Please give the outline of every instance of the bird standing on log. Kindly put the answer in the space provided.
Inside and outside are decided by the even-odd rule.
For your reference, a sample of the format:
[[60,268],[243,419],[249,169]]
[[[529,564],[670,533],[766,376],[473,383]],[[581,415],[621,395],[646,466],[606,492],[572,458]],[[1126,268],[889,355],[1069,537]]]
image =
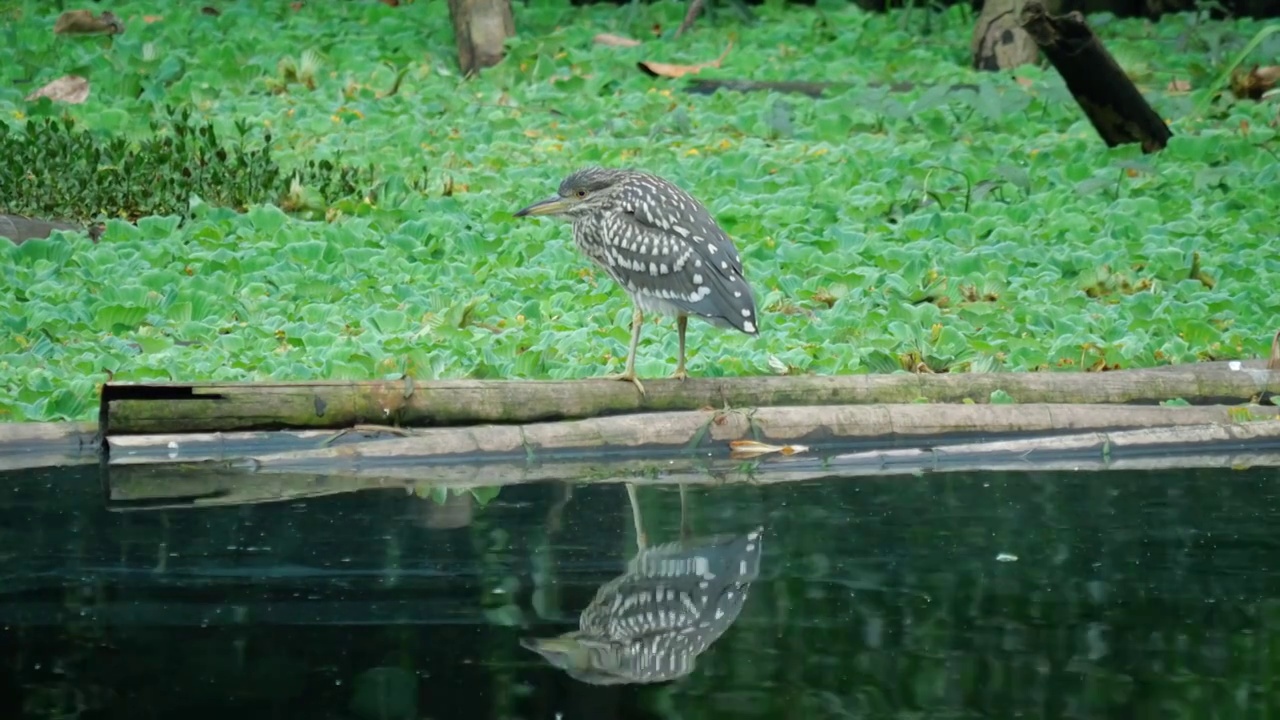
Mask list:
[[677,318],[679,357],[673,379],[686,379],[685,340],[688,316],[698,317],[716,327],[735,329],[750,335],[758,335],[758,318],[752,291],[744,277],[740,256],[729,236],[717,225],[706,208],[689,194],[663,178],[638,170],[591,167],[576,171],[563,180],[556,195],[517,211],[516,217],[544,215],[570,218],[575,246],[629,293],[633,307],[631,340],[625,371],[608,378],[632,382],[643,396],[645,389],[635,373],[635,357],[645,311]]

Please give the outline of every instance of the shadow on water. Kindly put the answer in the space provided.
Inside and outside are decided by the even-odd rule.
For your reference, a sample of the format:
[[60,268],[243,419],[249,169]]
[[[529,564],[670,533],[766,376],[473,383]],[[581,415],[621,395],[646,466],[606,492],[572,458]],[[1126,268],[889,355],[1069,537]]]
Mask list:
[[1276,470],[1079,473],[939,473],[913,477],[715,487],[536,484],[430,498],[396,488],[255,505],[121,512],[107,508],[98,468],[0,474],[0,718],[288,718],[503,719],[718,718],[1275,718],[1280,709],[1280,492]]

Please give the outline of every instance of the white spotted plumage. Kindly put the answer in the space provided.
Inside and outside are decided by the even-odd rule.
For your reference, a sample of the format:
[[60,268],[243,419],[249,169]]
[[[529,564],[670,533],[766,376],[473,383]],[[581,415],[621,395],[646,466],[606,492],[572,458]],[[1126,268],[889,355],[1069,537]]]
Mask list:
[[706,208],[689,194],[666,180],[641,171],[589,168],[570,175],[561,186],[562,197],[581,187],[606,196],[604,200],[590,204],[592,212],[572,213],[574,244],[632,295],[638,307],[647,312],[698,317],[717,327],[733,328],[749,334],[757,334],[756,309],[752,290],[744,277],[740,256],[727,234],[715,222]]

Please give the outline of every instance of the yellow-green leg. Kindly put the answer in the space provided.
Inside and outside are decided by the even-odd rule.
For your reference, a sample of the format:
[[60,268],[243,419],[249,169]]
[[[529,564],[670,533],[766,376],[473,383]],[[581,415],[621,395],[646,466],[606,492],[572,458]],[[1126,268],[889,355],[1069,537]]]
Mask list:
[[642,396],[646,393],[642,384],[636,376],[634,367],[636,354],[643,321],[643,313],[638,305],[633,304],[632,333],[626,367],[624,373],[607,375],[606,379],[632,382]]
[[632,483],[627,483],[626,488],[632,512],[638,550],[638,552],[643,552],[647,547],[647,535],[644,529],[638,499],[636,487]]
[[687,495],[686,486],[683,482],[679,484],[680,502],[681,532],[681,540],[687,544],[692,538],[692,528],[687,513]]
[[677,316],[678,341],[679,345],[678,363],[675,371],[672,376],[674,379],[683,380],[687,378],[687,372],[685,366],[686,344],[687,315],[682,314]]

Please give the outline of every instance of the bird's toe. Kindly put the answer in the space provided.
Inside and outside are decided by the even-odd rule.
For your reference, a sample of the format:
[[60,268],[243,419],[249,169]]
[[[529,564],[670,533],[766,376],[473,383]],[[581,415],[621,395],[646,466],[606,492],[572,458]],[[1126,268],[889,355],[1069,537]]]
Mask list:
[[606,375],[604,379],[619,381],[631,382],[636,388],[642,396],[646,394],[643,385],[634,372],[624,372],[621,373]]

